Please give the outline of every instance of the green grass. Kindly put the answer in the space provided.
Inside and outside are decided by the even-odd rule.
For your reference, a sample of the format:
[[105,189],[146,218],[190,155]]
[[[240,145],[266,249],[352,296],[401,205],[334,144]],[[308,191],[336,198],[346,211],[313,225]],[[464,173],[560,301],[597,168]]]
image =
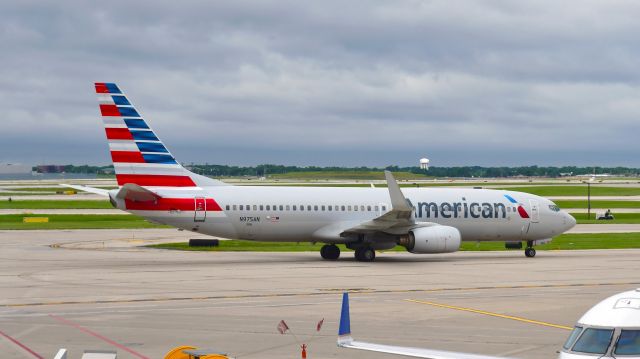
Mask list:
[[[169,228],[171,227],[153,224],[140,217],[131,215],[21,215],[0,215],[0,230],[27,230],[40,229],[44,230],[53,229],[122,229],[145,228]],[[49,217],[49,223],[23,223],[23,217]]]
[[20,192],[24,191],[27,192],[47,192],[66,191],[70,191],[74,189],[63,187],[21,187],[19,188],[7,188],[5,189],[9,191]]
[[[591,209],[598,209],[631,208],[640,208],[640,201],[618,201],[596,200],[591,200]],[[555,203],[562,208],[587,208],[587,200],[556,200]]]
[[[640,233],[597,233],[595,234],[564,234],[554,238],[551,243],[534,247],[538,250],[574,250],[583,249],[617,249],[640,248]],[[465,242],[460,250],[473,251],[505,250],[504,243],[498,242],[481,242],[479,246],[475,243]]]
[[[150,245],[147,247],[166,249],[193,251],[222,251],[245,252],[249,252],[253,251],[258,252],[294,252],[319,251],[323,244],[313,244],[306,242],[297,243],[267,242],[246,241],[236,240],[231,240],[229,241],[220,241],[220,245],[217,247],[189,247],[189,244],[185,242]],[[348,250],[343,246],[340,247],[342,251]]]
[[[524,192],[541,196],[587,196],[587,186],[585,185],[576,186],[564,185],[557,186],[534,186],[516,187],[502,188],[507,190]],[[640,195],[640,188],[630,187],[603,187],[595,185],[591,185],[591,196],[631,196]]]
[[[548,250],[595,249],[609,249],[640,248],[640,233],[606,233],[604,234],[565,234],[555,238],[551,243],[535,247],[540,250]],[[170,243],[147,246],[152,248],[193,251],[230,251],[237,252],[244,251],[267,252],[298,252],[319,251],[323,244],[297,243],[280,243],[245,241],[220,241],[220,245],[216,247],[189,247],[188,243]],[[505,250],[503,242],[464,242],[461,247],[461,251],[500,251]],[[403,247],[398,246],[392,251],[406,251]],[[339,245],[342,251],[348,251],[343,245]]]
[[56,195],[56,193],[54,192],[39,192],[35,193],[27,192],[0,192],[0,196],[10,197],[11,196],[41,196],[52,195]]
[[571,213],[572,217],[576,218],[578,224],[640,224],[640,213],[617,213],[613,212],[615,219],[613,220],[595,220],[596,215],[593,210],[589,218],[586,213]]
[[[65,187],[59,186],[61,187],[30,187],[10,188],[6,188],[7,191],[12,191],[19,192],[23,191],[28,192],[46,192],[67,191],[78,191],[71,188]],[[99,186],[94,188],[109,189],[107,190],[118,188],[111,186]]]
[[10,201],[6,200],[4,201],[0,201],[0,209],[109,209],[113,208],[108,200],[16,200]]

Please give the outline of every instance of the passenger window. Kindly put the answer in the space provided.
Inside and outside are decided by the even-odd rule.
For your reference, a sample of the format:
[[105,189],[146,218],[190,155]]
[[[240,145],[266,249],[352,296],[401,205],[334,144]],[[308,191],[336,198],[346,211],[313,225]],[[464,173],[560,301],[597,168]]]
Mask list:
[[328,211],[332,211],[332,206],[330,205],[327,207]]
[[[351,212],[352,208],[349,204],[348,209],[349,212],[350,210]],[[345,210],[345,206],[342,206],[342,210],[344,211]]]
[[289,211],[290,210],[290,206],[288,205],[286,205],[285,208],[286,211]]
[[301,205],[300,207],[300,211],[304,211],[304,205]]
[[234,212],[236,209],[236,205],[233,205],[232,208]]
[[259,206],[260,211],[263,211],[264,210],[264,206],[262,205]]
[[283,205],[280,205],[279,208],[280,211],[283,211]]
[[361,211],[365,211],[365,206],[363,205],[361,205],[360,208]]
[[314,211],[318,211],[318,206],[316,205],[314,205]]
[[358,206],[356,206],[358,205],[354,206],[354,211],[358,211]]
[[312,206],[310,205],[308,205],[307,208],[308,211],[311,211],[312,210]]
[[227,211],[230,210],[230,205],[226,205],[226,209]]
[[322,212],[323,211],[325,211],[325,207],[323,204],[321,207]]
[[371,206],[367,206],[367,211],[371,211]]
[[627,330],[623,329],[620,334],[614,353],[618,355],[631,355],[638,356],[640,353],[640,330]]
[[266,205],[266,210],[269,211],[270,211],[270,205]]
[[573,348],[573,351],[592,354],[605,354],[610,344],[613,332],[613,329],[605,329],[587,328],[579,338]]
[[379,211],[379,207],[377,206],[375,206],[374,210],[377,211]]
[[253,205],[253,210],[256,211],[257,211],[257,205]]
[[248,212],[251,208],[251,206],[250,205],[246,205],[245,207]]
[[293,211],[296,211],[297,210],[297,206],[295,205],[292,206]]
[[382,206],[382,211],[386,211],[386,206]]

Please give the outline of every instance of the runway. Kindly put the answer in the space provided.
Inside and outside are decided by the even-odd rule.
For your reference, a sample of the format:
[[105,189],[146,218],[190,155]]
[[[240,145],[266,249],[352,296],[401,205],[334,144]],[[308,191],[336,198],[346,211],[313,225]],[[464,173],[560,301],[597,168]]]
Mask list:
[[[178,252],[140,248],[140,244],[184,240],[194,234],[169,230],[0,231],[2,248],[0,266],[0,331],[15,339],[38,355],[49,359],[59,347],[68,347],[72,358],[79,357],[83,349],[116,349],[120,358],[161,358],[171,347],[186,344],[220,349],[240,358],[273,358],[300,357],[294,336],[277,334],[276,324],[285,319],[300,341],[313,335],[318,320],[325,318],[323,330],[309,341],[309,357],[388,358],[393,356],[340,349],[335,346],[341,291],[352,290],[352,330],[356,338],[375,342],[528,358],[553,358],[577,318],[596,302],[614,293],[640,286],[636,270],[640,265],[640,250],[546,251],[531,260],[518,252],[470,252],[441,255],[413,255],[406,253],[383,253],[375,263],[355,262],[350,255],[336,262],[321,261],[317,253],[232,253]],[[36,357],[5,337],[0,340],[3,358],[32,358]],[[461,311],[451,307],[471,308],[478,312]],[[480,312],[526,319],[521,321]]]

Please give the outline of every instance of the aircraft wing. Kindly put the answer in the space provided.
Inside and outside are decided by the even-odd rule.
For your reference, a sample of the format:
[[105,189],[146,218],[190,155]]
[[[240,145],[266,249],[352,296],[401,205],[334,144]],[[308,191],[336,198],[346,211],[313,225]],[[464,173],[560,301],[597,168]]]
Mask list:
[[347,343],[339,344],[340,347],[386,353],[414,357],[420,358],[439,359],[505,359],[500,357],[487,356],[456,352],[434,350],[422,348],[405,347],[385,345],[354,341],[352,341]]
[[338,347],[371,351],[407,356],[420,358],[437,359],[505,359],[505,357],[499,357],[457,352],[434,350],[425,348],[403,347],[355,341],[351,337],[348,293],[344,292],[343,297],[342,306],[339,329],[339,335],[337,343]]
[[410,229],[415,227],[416,223],[413,214],[413,205],[404,196],[399,186],[390,171],[384,171],[385,177],[387,183],[392,207],[390,211],[374,219],[359,224],[343,231],[343,234],[356,233],[360,233],[383,232],[395,234],[406,234]]

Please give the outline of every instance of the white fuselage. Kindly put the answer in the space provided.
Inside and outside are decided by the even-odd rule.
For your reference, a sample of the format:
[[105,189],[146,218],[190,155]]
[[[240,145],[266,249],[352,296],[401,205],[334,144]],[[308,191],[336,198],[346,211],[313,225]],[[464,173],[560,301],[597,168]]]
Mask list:
[[[151,220],[184,229],[209,235],[227,238],[264,241],[341,243],[348,240],[339,235],[346,229],[375,218],[392,209],[387,188],[244,186],[219,186],[194,189],[156,189],[159,195],[168,198],[194,199],[199,211],[167,208],[163,210],[128,210],[124,202],[118,202],[117,207]],[[553,202],[539,196],[518,192],[500,190],[445,188],[405,188],[401,191],[414,207],[414,215],[417,222],[431,222],[456,228],[460,231],[463,241],[531,241],[549,239],[562,233],[575,225],[575,219],[568,214],[557,209]]]

